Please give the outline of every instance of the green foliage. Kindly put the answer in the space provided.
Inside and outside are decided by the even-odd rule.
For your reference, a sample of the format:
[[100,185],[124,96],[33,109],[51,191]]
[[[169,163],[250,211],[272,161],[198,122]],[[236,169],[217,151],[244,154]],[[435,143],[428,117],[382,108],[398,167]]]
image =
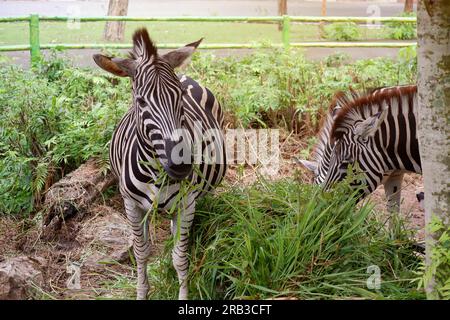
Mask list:
[[398,51],[398,56],[399,66],[402,71],[411,74],[417,74],[417,48],[414,44],[414,46],[410,46],[403,48]]
[[429,255],[431,263],[427,266],[422,265],[421,269],[422,273],[419,279],[419,289],[423,286],[427,287],[433,281],[434,291],[430,294],[430,298],[435,299],[441,299],[450,300],[450,227],[440,220],[437,216],[433,215],[430,224],[427,226],[430,233],[437,236],[430,247],[431,251]]
[[[386,34],[387,38],[391,39],[402,40],[406,40],[415,39],[417,36],[417,27],[416,23],[394,22],[384,22],[384,31]],[[406,17],[414,17],[416,13],[403,13],[399,16]]]
[[106,158],[108,145],[113,129],[127,108],[130,91],[126,81],[116,80],[120,85],[114,86],[110,83],[111,79],[106,78],[98,73],[69,67],[60,58],[43,63],[37,75],[14,66],[0,65],[0,197],[0,213],[20,213],[25,214],[39,207],[42,193],[57,179],[91,157]]
[[305,129],[313,132],[317,129],[321,113],[326,109],[331,98],[337,90],[347,90],[350,86],[355,89],[359,89],[400,84],[416,83],[416,68],[409,68],[409,62],[384,58],[362,60],[351,63],[348,62],[348,57],[342,54],[337,54],[318,62],[307,60],[297,49],[261,51],[242,57],[229,57],[217,59],[212,54],[201,54],[194,56],[193,62],[186,73],[210,89],[218,97],[227,113],[228,119],[236,126],[267,127],[284,127],[291,130],[299,124]]
[[[129,79],[112,77],[99,70],[90,70],[71,67],[64,58],[54,53],[51,59],[42,61],[37,73],[22,70],[3,59],[0,60],[0,190],[0,213],[26,213],[39,207],[42,193],[55,181],[90,157],[97,157],[106,171],[108,167],[108,144],[115,126],[128,108],[131,92]],[[262,50],[242,57],[215,58],[212,54],[198,54],[194,56],[193,64],[184,72],[212,90],[224,107],[227,120],[234,127],[278,127],[296,130],[305,134],[312,134],[317,130],[321,118],[333,94],[338,90],[357,89],[415,82],[417,68],[413,51],[402,53],[398,60],[384,59],[374,59],[349,62],[347,57],[339,53],[317,62],[306,60],[298,50]]]
[[[378,299],[388,298],[401,299],[425,298],[423,292],[415,290],[411,280],[421,259],[413,253],[407,232],[401,231],[396,234],[396,240],[391,240],[373,212],[373,206],[366,203],[358,208],[347,183],[340,184],[333,192],[324,193],[314,186],[300,184],[294,181],[265,182],[261,180],[252,186],[243,188],[228,188],[219,195],[206,198],[198,205],[192,238],[193,246],[190,253],[190,296],[195,299],[262,299],[281,296],[289,296],[304,299],[317,299],[346,297]],[[165,254],[149,266],[149,276],[154,289],[151,298],[172,299],[177,297],[177,284],[175,272],[171,266],[170,253],[171,244],[168,244]],[[381,273],[381,288],[376,290],[367,289],[367,268],[372,265],[379,266]]]
[[339,41],[350,41],[357,40],[361,37],[360,33],[360,29],[359,29],[357,24],[353,22],[338,22],[329,24],[324,27],[325,35],[327,39]]

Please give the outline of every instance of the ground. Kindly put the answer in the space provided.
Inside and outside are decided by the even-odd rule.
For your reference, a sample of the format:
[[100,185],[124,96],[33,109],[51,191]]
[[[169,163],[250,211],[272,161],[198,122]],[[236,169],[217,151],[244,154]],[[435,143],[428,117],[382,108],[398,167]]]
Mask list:
[[[129,283],[134,283],[135,275],[134,267],[130,259],[131,233],[127,226],[121,196],[116,194],[110,197],[100,198],[92,205],[83,219],[72,219],[63,224],[62,228],[55,239],[51,241],[41,240],[40,215],[36,214],[33,219],[15,219],[11,217],[0,217],[0,264],[12,257],[25,256],[39,262],[44,281],[33,287],[31,297],[38,299],[84,299],[133,298],[134,290]],[[415,175],[407,175],[403,185],[401,215],[406,218],[408,227],[417,231],[417,239],[423,240],[424,214],[416,200],[415,191],[423,186],[422,177]],[[280,137],[281,141],[281,161],[279,174],[274,178],[293,177],[301,181],[311,181],[310,175],[292,161],[292,157],[308,146],[301,138],[293,134],[282,133]],[[247,166],[231,166],[226,177],[226,183],[231,186],[236,185],[250,184],[256,180],[258,168]],[[159,218],[151,233],[155,249],[151,257],[156,258],[161,253],[169,236],[169,220]],[[82,263],[80,289],[69,289],[73,263]],[[380,212],[386,215],[384,193],[381,187],[369,197]]]

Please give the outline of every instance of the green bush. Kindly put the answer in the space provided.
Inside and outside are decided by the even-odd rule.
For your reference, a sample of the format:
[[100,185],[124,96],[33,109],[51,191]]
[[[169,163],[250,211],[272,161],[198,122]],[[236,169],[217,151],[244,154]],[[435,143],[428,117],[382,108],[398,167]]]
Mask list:
[[[192,299],[263,299],[281,296],[295,297],[301,299],[335,299],[345,297],[378,299],[382,298],[405,299],[424,298],[423,291],[417,291],[412,281],[421,259],[412,251],[406,231],[400,231],[392,241],[368,203],[358,206],[347,184],[343,183],[332,192],[324,193],[316,187],[288,180],[268,183],[261,180],[255,185],[243,188],[233,187],[218,195],[204,199],[197,207],[197,215],[194,225],[190,255],[190,291]],[[154,288],[151,298],[162,299],[174,299],[177,295],[177,282],[175,273],[171,265],[169,244],[164,255],[149,266],[149,275]],[[378,291],[367,288],[367,268],[374,265],[381,269],[381,287]]]
[[[129,79],[110,76],[102,71],[74,68],[67,64],[65,59],[55,58],[42,62],[38,72],[25,71],[0,59],[0,213],[27,213],[39,207],[42,194],[50,184],[89,158],[94,156],[103,161],[105,170],[108,165],[107,156],[108,144],[115,126],[129,106],[131,95]],[[216,58],[210,54],[197,54],[189,68],[185,73],[211,89],[223,106],[228,123],[236,127],[275,127],[300,130],[306,136],[316,132],[320,119],[332,96],[338,90],[347,90],[349,86],[357,89],[415,82],[416,66],[413,48],[401,55],[399,60],[383,59],[371,59],[345,63],[345,56],[336,55],[321,61],[308,61],[298,50],[262,50],[243,57]]]
[[[42,193],[55,181],[91,157],[107,158],[108,144],[115,126],[127,108],[130,95],[128,81],[117,79],[120,85],[113,86],[110,79],[98,73],[69,67],[57,61],[53,65],[50,61],[38,74],[13,66],[1,65],[0,82],[0,213],[20,213],[25,214],[39,207]],[[109,165],[105,159],[104,166]]]
[[[384,31],[389,39],[404,40],[417,39],[417,23],[393,22],[384,22]],[[416,13],[404,13],[399,16],[406,17],[414,17]]]
[[431,221],[427,226],[429,233],[434,235],[435,241],[433,241],[429,247],[429,255],[432,259],[430,266],[426,268],[424,261],[420,267],[419,278],[419,288],[428,287],[431,285],[435,288],[434,292],[427,298],[431,299],[450,300],[450,226],[436,215],[432,215]]
[[333,23],[325,26],[324,29],[326,38],[331,40],[342,41],[347,41],[358,40],[360,37],[360,32],[359,28],[357,24],[353,22],[340,22],[336,23]]
[[[307,60],[299,50],[287,50],[260,51],[243,57],[236,57],[232,56],[219,59],[210,54],[200,54],[195,56],[191,65],[186,73],[210,88],[219,99],[227,112],[228,120],[232,122],[234,126],[283,127],[291,130],[293,122],[300,121],[303,127],[314,132],[317,128],[321,112],[327,108],[331,97],[338,90],[347,90],[350,86],[356,89],[411,83],[416,83],[416,74],[414,68],[408,68],[407,62],[384,58],[370,59],[344,63],[345,56],[338,54],[318,62]],[[299,119],[294,118],[299,115]]]

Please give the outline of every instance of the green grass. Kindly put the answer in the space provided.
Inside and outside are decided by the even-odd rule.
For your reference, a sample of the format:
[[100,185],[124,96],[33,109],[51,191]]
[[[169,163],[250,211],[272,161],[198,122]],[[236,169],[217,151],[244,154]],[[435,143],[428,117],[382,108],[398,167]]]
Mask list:
[[[233,23],[223,22],[219,23],[205,22],[127,22],[124,42],[129,43],[133,32],[136,28],[144,26],[148,28],[152,37],[159,43],[187,43],[202,37],[206,38],[204,43],[245,43],[260,42],[281,43],[281,34],[276,24],[242,23]],[[66,22],[40,22],[40,43],[104,43],[103,36],[104,22],[82,22],[80,30],[68,29]],[[29,44],[29,32],[28,23],[0,23],[0,45],[10,45]],[[291,29],[291,42],[310,41],[320,40],[319,26],[310,24],[292,24]],[[370,29],[359,26],[361,39],[384,39],[385,35],[382,29]]]
[[[377,217],[370,202],[357,207],[348,187],[344,184],[331,193],[323,193],[315,187],[288,180],[268,183],[261,179],[256,184],[248,187],[228,189],[216,196],[207,198],[199,204],[191,240],[193,244],[190,251],[190,299],[263,299],[277,297],[294,297],[300,299],[424,299],[424,293],[416,288],[415,278],[422,259],[411,250],[410,235],[403,226],[401,221],[395,221],[397,232],[391,238]],[[150,299],[176,299],[178,289],[177,280],[170,258],[171,241],[167,241],[166,252],[149,264],[148,270],[151,287]],[[105,284],[104,290],[112,289],[120,297],[132,298],[135,294],[130,291],[130,281],[135,285],[135,278],[120,277]],[[381,269],[381,289],[371,289],[367,288],[367,268],[374,265]]]

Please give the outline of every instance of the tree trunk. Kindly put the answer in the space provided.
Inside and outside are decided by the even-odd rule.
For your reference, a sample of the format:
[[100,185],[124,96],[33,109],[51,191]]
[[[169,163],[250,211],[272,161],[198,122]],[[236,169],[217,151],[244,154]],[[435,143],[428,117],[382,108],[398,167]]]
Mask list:
[[450,130],[449,122],[450,98],[450,0],[420,0],[418,4],[418,113],[418,136],[421,156],[425,190],[426,253],[425,289],[429,299],[437,299],[442,298],[442,291],[439,290],[445,281],[450,281],[449,258],[445,258],[444,247],[440,238],[443,233],[449,234],[450,222],[450,215],[449,211],[450,195],[449,175],[450,169]]
[[409,13],[413,11],[413,6],[414,0],[405,0],[404,7],[404,12],[405,12]]
[[[278,0],[278,15],[280,16],[287,15],[287,0]],[[279,26],[279,30],[283,29],[282,28],[282,23],[280,23]]]
[[[105,25],[104,35],[104,39],[108,41],[122,41],[124,37],[125,23],[124,21],[108,21]],[[109,0],[108,12],[108,16],[127,16],[128,4],[129,0]]]

